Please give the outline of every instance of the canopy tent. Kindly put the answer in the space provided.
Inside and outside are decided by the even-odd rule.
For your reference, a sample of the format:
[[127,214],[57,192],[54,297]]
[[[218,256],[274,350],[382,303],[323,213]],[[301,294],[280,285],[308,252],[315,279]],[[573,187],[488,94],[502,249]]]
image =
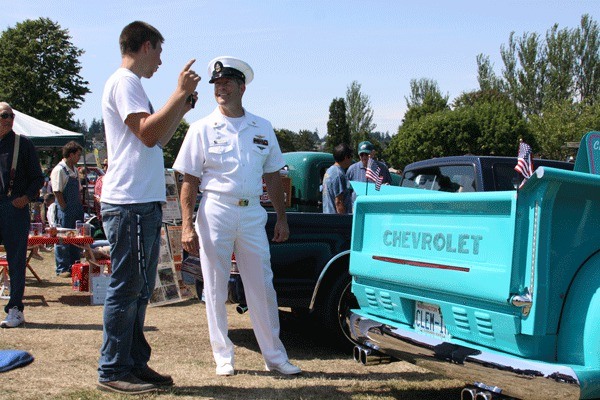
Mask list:
[[18,134],[24,135],[30,139],[37,148],[60,147],[73,140],[84,146],[84,134],[73,132],[53,125],[35,118],[13,109],[13,111],[16,116],[14,120],[13,130]]

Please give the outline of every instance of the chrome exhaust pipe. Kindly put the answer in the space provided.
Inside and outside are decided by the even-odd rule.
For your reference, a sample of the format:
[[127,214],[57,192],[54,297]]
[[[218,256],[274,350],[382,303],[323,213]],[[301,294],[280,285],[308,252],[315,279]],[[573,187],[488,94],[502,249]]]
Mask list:
[[495,397],[491,392],[483,390],[483,391],[479,389],[466,387],[462,389],[461,394],[461,400],[491,400]]
[[248,311],[248,306],[244,304],[239,304],[236,306],[236,310],[238,314],[243,314]]
[[461,392],[461,400],[475,400],[477,395],[477,390],[472,388],[463,388]]
[[481,391],[476,394],[475,400],[492,400],[493,396],[492,393],[491,393],[487,391]]
[[369,365],[373,365],[390,363],[393,360],[390,356],[383,354],[371,349],[359,346],[355,346],[353,350],[353,356],[354,360],[366,366]]
[[358,363],[360,363],[360,347],[358,346],[354,346],[353,351],[353,360]]

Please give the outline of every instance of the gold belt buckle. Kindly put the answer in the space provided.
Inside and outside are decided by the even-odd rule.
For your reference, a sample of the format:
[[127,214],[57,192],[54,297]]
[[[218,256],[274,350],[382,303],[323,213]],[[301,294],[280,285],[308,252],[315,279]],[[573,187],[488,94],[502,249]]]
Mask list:
[[247,199],[239,199],[238,204],[238,206],[245,207],[249,205],[249,200]]

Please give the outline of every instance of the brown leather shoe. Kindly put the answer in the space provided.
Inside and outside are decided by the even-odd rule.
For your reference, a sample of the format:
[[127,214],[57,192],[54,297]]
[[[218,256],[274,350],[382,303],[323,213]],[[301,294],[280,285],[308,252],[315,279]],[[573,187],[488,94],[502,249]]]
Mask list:
[[63,272],[59,272],[57,275],[60,277],[66,278],[70,278],[71,276],[71,272],[69,271],[61,271]]
[[119,380],[102,382],[98,382],[98,389],[106,391],[109,391],[126,394],[140,394],[158,391],[160,389],[155,385],[141,380],[132,374],[130,373]]
[[169,375],[163,375],[155,371],[147,365],[146,368],[140,369],[134,368],[131,372],[134,376],[143,381],[149,383],[159,386],[172,386],[174,383],[172,377]]

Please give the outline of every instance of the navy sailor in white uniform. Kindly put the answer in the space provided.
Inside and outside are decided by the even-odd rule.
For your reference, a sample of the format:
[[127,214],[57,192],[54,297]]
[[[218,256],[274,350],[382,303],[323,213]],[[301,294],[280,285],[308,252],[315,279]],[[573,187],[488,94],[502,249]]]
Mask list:
[[[269,197],[278,215],[272,240],[276,242],[286,241],[290,235],[285,211],[284,194],[279,171],[285,164],[271,122],[246,111],[242,105],[242,96],[254,76],[251,68],[245,61],[225,56],[213,59],[208,65],[209,83],[213,84],[217,108],[209,115],[191,125],[172,168],[184,174],[181,196],[183,224],[182,229],[182,245],[187,252],[200,255],[203,277],[207,317],[211,344],[216,366],[216,375],[231,375],[235,374],[234,347],[228,336],[228,326],[226,308],[227,286],[231,265],[231,257],[234,252],[244,286],[246,298],[254,331],[268,370],[288,375],[300,374],[301,369],[290,363],[285,349],[279,337],[280,328],[276,295],[273,285],[268,238],[265,229],[267,214],[259,201],[264,177]],[[193,215],[198,187],[203,193],[195,221]]]

